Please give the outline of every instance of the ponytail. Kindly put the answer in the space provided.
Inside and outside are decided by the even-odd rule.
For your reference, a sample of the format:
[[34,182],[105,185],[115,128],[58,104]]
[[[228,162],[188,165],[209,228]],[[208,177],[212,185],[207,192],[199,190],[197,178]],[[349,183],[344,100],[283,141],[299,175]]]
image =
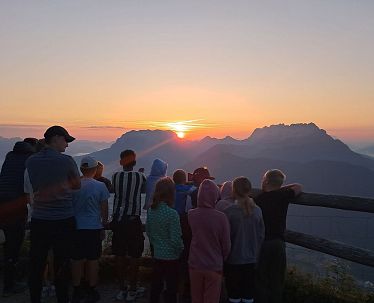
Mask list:
[[252,188],[251,184],[248,178],[244,177],[237,177],[233,182],[233,191],[235,199],[238,201],[238,205],[242,208],[245,214],[245,216],[248,216],[252,214],[253,210],[255,207],[255,203],[253,199],[249,196],[251,192]]

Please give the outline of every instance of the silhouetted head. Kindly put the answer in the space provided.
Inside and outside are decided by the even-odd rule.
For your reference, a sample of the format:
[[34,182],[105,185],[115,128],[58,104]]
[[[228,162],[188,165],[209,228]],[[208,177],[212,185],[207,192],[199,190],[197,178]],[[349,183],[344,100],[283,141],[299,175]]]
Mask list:
[[210,180],[214,180],[215,178],[211,176],[209,171],[207,167],[200,167],[194,170],[193,174],[189,174],[189,180],[193,181],[194,185],[197,187],[199,187],[202,182],[206,179]]
[[136,153],[132,150],[125,150],[120,153],[120,162],[121,166],[125,169],[132,170],[133,168],[136,164]]
[[151,206],[152,209],[155,209],[161,202],[165,202],[168,206],[172,207],[174,203],[175,193],[175,185],[173,181],[170,177],[163,177],[157,182],[155,186],[155,190],[153,196],[153,200]]
[[223,183],[220,189],[220,199],[224,200],[229,199],[233,199],[233,185],[232,181],[227,181]]
[[277,190],[278,189],[282,186],[286,178],[286,176],[281,170],[277,169],[271,169],[266,172],[263,177],[262,182],[262,190],[265,191]]
[[104,169],[104,164],[102,162],[98,161],[98,164],[96,173],[94,177],[95,179],[98,178],[102,177],[102,176]]
[[98,165],[98,161],[96,161],[93,157],[87,156],[86,156],[81,159],[80,169],[84,177],[91,178],[92,178],[95,176],[97,169]]
[[206,179],[201,183],[201,184],[199,188],[197,199],[197,205],[198,207],[209,208],[215,208],[215,205],[219,197],[219,191],[218,187],[212,180]]
[[48,128],[44,134],[45,142],[48,146],[60,152],[64,152],[67,147],[68,147],[68,143],[69,143],[75,140],[75,138],[70,135],[65,128],[56,125],[49,128]]
[[187,176],[186,172],[182,169],[177,169],[173,174],[173,180],[175,183],[176,184],[186,184],[187,180]]

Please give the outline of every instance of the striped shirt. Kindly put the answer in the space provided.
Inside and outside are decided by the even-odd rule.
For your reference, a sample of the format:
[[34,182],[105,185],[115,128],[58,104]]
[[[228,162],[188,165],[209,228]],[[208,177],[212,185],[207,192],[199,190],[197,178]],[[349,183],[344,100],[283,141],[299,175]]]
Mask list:
[[140,172],[130,171],[122,171],[120,172],[116,172],[112,177],[112,182],[115,195],[114,197],[113,210],[113,218],[120,222],[124,215],[133,216],[141,216],[141,193],[145,191],[146,178],[144,174]]

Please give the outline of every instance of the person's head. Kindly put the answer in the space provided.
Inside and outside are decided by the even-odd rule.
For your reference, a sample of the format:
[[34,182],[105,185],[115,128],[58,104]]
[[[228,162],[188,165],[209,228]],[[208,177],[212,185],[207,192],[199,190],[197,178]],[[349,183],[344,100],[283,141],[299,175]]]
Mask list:
[[162,177],[166,176],[168,164],[162,160],[160,159],[155,159],[152,164],[151,169],[150,176],[161,177]]
[[35,152],[39,151],[37,149],[39,140],[36,138],[35,138],[30,137],[26,138],[22,141],[25,142],[31,145],[34,152]]
[[98,164],[96,173],[94,177],[97,178],[103,177],[102,176],[104,168],[104,164],[102,162],[98,161]]
[[228,199],[232,199],[233,197],[233,185],[232,181],[227,181],[223,183],[220,189],[220,199],[224,200]]
[[74,137],[70,136],[66,129],[60,126],[53,126],[49,128],[48,128],[44,134],[45,142],[48,146],[54,149],[59,152],[64,152],[70,142],[74,141],[75,139]]
[[120,153],[120,162],[121,166],[125,169],[133,169],[133,168],[136,164],[136,153],[132,150],[125,150]]
[[209,171],[207,167],[200,167],[196,169],[195,170],[192,175],[191,173],[191,178],[193,182],[196,187],[199,187],[202,182],[206,179],[210,180],[214,180],[215,178],[211,176]]
[[248,178],[244,177],[237,177],[233,182],[233,194],[234,198],[238,203],[238,204],[243,210],[245,214],[245,215],[249,215],[252,213],[253,209],[255,206],[253,199],[250,198],[251,190],[252,192],[252,187],[251,183]]
[[280,189],[283,184],[286,178],[286,176],[281,170],[277,169],[271,169],[266,172],[263,177],[262,182],[262,190],[265,191],[270,191]]
[[80,170],[85,178],[92,178],[95,176],[97,169],[98,165],[98,161],[97,161],[93,158],[89,156],[86,156],[81,159]]
[[168,206],[172,207],[174,203],[175,193],[175,185],[173,181],[170,177],[164,177],[157,181],[157,182],[155,186],[155,190],[153,196],[153,200],[151,206],[152,209],[155,209],[161,202],[165,202]]
[[42,150],[42,149],[46,147],[46,143],[44,138],[40,139],[39,139],[36,147],[36,151],[38,152]]
[[198,207],[209,208],[215,208],[215,205],[219,197],[219,189],[217,185],[211,180],[207,179],[205,179],[201,184],[198,191],[197,201],[197,205]]
[[187,180],[187,176],[186,172],[182,169],[177,169],[173,174],[173,180],[175,183],[176,184],[186,184]]

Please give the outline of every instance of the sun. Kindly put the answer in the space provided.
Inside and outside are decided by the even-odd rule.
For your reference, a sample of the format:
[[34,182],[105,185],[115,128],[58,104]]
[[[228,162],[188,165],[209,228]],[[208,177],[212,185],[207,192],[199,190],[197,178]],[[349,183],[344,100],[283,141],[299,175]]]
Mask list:
[[176,132],[176,133],[178,137],[178,138],[183,139],[185,137],[185,133],[181,131],[180,131]]

